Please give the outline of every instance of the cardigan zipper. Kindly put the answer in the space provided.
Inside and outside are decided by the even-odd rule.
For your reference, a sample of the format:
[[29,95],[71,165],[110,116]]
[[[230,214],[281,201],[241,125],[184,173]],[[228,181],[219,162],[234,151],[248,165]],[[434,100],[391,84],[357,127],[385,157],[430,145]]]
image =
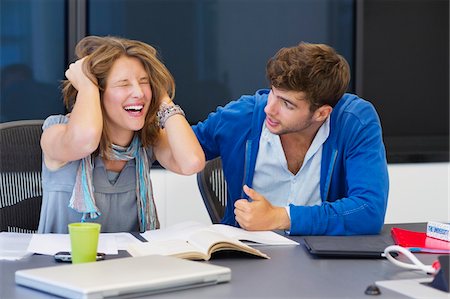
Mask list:
[[325,195],[322,200],[325,201],[327,201],[329,192],[329,189],[331,185],[331,179],[338,152],[338,151],[339,150],[335,149],[332,154],[331,160],[330,163],[326,180],[325,191]]

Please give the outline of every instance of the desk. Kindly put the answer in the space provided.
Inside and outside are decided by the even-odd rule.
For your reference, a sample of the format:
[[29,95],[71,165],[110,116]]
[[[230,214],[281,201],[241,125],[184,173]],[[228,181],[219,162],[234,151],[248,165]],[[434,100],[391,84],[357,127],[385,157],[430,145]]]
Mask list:
[[[232,282],[222,284],[155,295],[148,298],[264,298],[367,298],[406,298],[400,294],[382,289],[382,296],[369,296],[364,294],[366,287],[378,280],[421,278],[425,277],[424,273],[403,269],[384,259],[332,259],[316,258],[310,255],[303,244],[299,246],[261,246],[257,248],[269,255],[272,259],[266,260],[241,255],[225,256],[220,256],[208,262],[232,268]],[[14,281],[14,272],[20,269],[33,268],[56,265],[51,256],[35,255],[19,261],[0,261],[0,299],[29,298],[55,298],[53,296],[16,285]],[[424,264],[430,264],[437,259],[437,255],[429,254],[418,254],[417,256]],[[394,226],[419,231],[425,231],[425,223],[399,225]],[[385,225],[382,234],[389,237],[391,225]],[[297,241],[302,243],[302,237],[291,237]],[[127,252],[121,252],[120,256],[127,256]]]

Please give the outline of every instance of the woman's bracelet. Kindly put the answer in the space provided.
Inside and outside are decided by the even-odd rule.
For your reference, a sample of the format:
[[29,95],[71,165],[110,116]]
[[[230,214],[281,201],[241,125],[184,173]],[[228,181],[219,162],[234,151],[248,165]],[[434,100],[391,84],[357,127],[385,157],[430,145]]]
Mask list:
[[167,103],[163,102],[160,107],[158,112],[157,113],[157,118],[160,129],[164,129],[167,119],[174,115],[179,114],[184,116],[185,118],[185,114],[184,112],[179,105],[168,105]]

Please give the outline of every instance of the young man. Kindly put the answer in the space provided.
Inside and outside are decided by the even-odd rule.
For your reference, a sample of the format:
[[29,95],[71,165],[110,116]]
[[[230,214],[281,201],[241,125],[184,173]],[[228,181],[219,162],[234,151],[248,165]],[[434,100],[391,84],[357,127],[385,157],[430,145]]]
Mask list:
[[384,222],[388,193],[388,172],[380,122],[374,107],[368,102],[352,94],[345,94],[350,78],[349,66],[345,59],[327,45],[302,43],[295,47],[282,49],[268,62],[266,70],[271,90],[259,90],[252,96],[244,96],[209,115],[207,119],[193,127],[208,160],[220,156],[228,187],[228,200],[223,223],[238,226],[250,230],[262,230],[285,229],[296,235],[336,235],[375,234],[379,232]]

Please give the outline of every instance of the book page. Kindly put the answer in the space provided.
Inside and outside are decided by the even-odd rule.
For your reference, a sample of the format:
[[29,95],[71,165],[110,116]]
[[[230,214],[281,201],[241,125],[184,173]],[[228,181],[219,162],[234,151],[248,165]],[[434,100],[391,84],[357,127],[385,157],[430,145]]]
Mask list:
[[[249,245],[299,245],[299,243],[292,240],[274,232],[270,231],[249,231],[239,228],[227,225],[219,224],[215,224],[211,226],[213,230],[231,238],[240,240]],[[251,241],[248,243],[244,241]]]
[[147,242],[143,242],[139,244],[134,243],[129,246],[127,250],[130,254],[134,257],[149,255],[161,255],[174,256],[183,258],[194,259],[206,259],[208,255],[206,251],[203,252],[189,243],[183,240],[171,239],[173,240],[166,240]]
[[239,247],[241,242],[237,240],[231,239],[217,232],[206,229],[200,230],[195,233],[191,234],[188,242],[196,247],[201,248],[203,252],[207,253],[214,245],[218,243],[227,242],[231,244],[235,244],[235,247]]
[[187,241],[190,235],[195,232],[202,229],[206,228],[209,226],[198,222],[192,221],[185,221],[187,222],[182,222],[171,226],[167,228],[160,229],[147,231],[141,234],[142,237],[148,241],[158,241],[171,240],[175,239]]
[[210,258],[211,254],[217,251],[224,250],[232,250],[241,251],[256,255],[265,258],[269,258],[267,255],[251,247],[236,239],[230,238],[221,234],[221,233],[208,229],[203,229],[191,235],[188,242],[197,248],[208,254],[208,258]]
[[205,225],[194,222],[184,222],[168,228],[150,231],[140,234],[149,241],[138,244],[132,244],[127,250],[133,256],[149,255],[152,254],[169,255],[191,259],[201,259],[208,260],[213,252],[221,250],[233,250],[245,252],[266,258],[270,258],[258,250],[247,245],[235,238],[226,236],[220,232],[213,230],[211,225]]
[[208,225],[193,221],[186,221],[174,225],[167,228],[155,230],[147,231],[140,235],[149,241],[158,241],[175,239],[188,240],[191,234],[195,233],[200,230],[209,229],[219,233],[232,239],[243,241],[249,245],[298,245],[299,243],[274,232],[270,231],[247,231],[241,228],[220,224]]

